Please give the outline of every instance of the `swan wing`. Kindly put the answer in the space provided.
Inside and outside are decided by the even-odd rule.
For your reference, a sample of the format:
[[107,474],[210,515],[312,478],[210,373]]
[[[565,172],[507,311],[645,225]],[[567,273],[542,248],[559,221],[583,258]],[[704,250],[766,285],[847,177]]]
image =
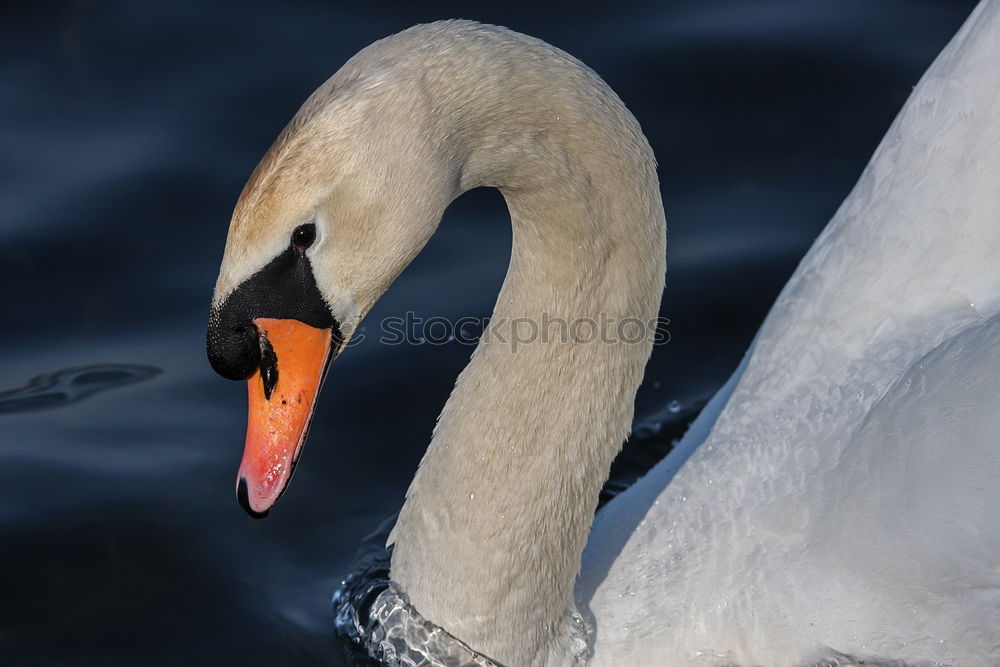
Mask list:
[[671,456],[599,513],[587,548],[577,594],[578,607],[595,623],[596,664],[617,664],[627,655],[637,664],[800,664],[833,650],[855,656],[931,660],[964,665],[1000,663],[1000,514],[1000,469],[997,465],[1000,273],[1000,1],[982,2],[921,80],[856,185],[781,293],[741,366]]

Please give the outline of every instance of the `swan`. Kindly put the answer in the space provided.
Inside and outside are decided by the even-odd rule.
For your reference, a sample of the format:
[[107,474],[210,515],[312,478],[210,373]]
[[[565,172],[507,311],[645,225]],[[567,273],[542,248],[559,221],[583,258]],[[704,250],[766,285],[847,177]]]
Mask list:
[[650,351],[650,337],[594,342],[572,332],[510,345],[516,327],[542,319],[648,322],[656,315],[665,276],[665,222],[652,152],[636,121],[606,84],[581,62],[543,42],[499,27],[455,20],[416,26],[363,49],[308,98],[251,175],[235,207],[212,303],[207,338],[209,362],[224,377],[249,381],[250,420],[236,491],[251,515],[264,516],[284,490],[302,448],[320,384],[367,312],[429,239],[450,201],[474,186],[496,186],[506,199],[513,227],[512,255],[490,327],[455,383],[391,534],[393,586],[412,611],[476,654],[476,665],[786,665],[851,663],[997,665],[1000,657],[1000,269],[1000,1],[985,0],[921,80],[854,188],[786,285],[741,364],[667,458],[594,517],[599,491],[632,421],[634,396]]

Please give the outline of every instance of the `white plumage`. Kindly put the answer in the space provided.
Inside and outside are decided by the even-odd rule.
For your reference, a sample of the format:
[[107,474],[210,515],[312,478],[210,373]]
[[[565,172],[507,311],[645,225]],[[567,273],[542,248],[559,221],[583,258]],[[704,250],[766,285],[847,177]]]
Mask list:
[[642,664],[796,664],[821,655],[824,646],[860,657],[932,661],[960,665],[1000,665],[1000,99],[1000,2],[983,2],[928,71],[887,134],[855,188],[795,272],[772,309],[741,369],[715,402],[675,452],[598,516],[588,547],[578,597],[597,620],[597,664],[621,664],[627,654]]

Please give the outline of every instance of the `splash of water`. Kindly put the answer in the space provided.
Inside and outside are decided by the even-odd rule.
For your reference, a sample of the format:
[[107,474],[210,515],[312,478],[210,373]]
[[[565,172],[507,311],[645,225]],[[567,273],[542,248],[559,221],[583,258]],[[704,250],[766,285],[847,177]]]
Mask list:
[[460,667],[503,667],[498,663],[477,652],[438,626],[423,618],[409,602],[404,592],[389,579],[389,563],[392,549],[382,549],[377,552],[367,554],[334,594],[332,601],[335,618],[335,629],[338,637],[348,650],[348,659],[357,667],[375,667],[383,665]]

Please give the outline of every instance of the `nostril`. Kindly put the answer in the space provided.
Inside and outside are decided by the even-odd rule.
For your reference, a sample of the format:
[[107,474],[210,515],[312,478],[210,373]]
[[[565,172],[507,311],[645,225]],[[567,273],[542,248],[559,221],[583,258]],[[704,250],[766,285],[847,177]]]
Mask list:
[[277,357],[273,347],[265,334],[259,336],[260,354],[260,368],[262,376],[262,381],[265,398],[270,401],[272,392],[278,381],[278,372]]

